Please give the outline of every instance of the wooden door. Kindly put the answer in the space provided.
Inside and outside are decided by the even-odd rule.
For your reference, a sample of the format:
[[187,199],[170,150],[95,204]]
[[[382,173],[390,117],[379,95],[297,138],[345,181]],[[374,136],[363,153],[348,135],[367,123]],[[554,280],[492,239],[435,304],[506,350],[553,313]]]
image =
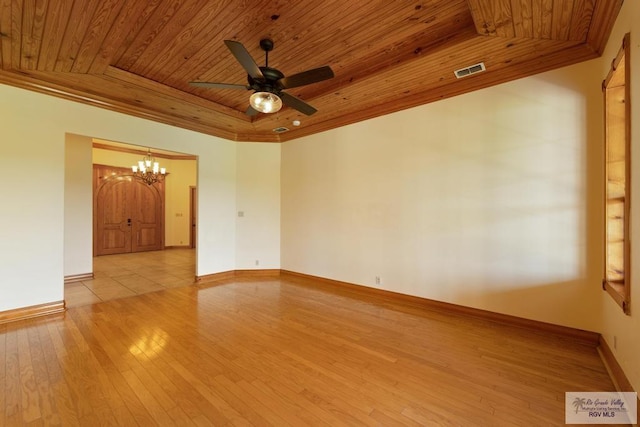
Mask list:
[[132,243],[131,252],[137,252],[163,249],[163,210],[161,194],[155,184],[150,186],[144,183],[134,179],[131,183],[133,188],[132,233]]
[[99,165],[94,165],[94,256],[103,255],[158,250],[164,249],[164,183],[157,183],[151,186],[133,178],[128,169]]
[[114,177],[105,182],[98,191],[94,208],[94,216],[97,223],[95,228],[94,249],[95,255],[103,255],[132,252],[132,215],[131,211],[133,196],[131,181],[131,177]]
[[197,192],[196,187],[190,185],[190,222],[191,226],[190,231],[190,248],[196,248],[197,224]]

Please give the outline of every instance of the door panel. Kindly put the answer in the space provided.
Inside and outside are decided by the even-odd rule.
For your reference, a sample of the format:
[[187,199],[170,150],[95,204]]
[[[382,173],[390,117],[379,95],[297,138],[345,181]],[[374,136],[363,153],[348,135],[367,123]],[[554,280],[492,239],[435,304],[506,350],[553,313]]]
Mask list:
[[159,250],[163,248],[163,240],[162,236],[163,224],[163,211],[161,195],[156,187],[145,184],[138,181],[134,181],[134,219],[132,252],[136,252],[154,250]]
[[96,255],[103,255],[127,252],[131,252],[131,212],[130,210],[133,194],[129,180],[122,178],[112,178],[101,186],[97,194],[95,207],[97,224],[97,236]]

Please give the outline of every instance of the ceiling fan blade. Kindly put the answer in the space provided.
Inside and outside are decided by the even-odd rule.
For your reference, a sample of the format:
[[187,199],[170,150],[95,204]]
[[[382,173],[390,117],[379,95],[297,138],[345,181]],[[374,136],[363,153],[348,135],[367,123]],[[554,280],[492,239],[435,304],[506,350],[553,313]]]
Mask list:
[[309,70],[286,77],[279,80],[280,85],[285,89],[289,88],[293,88],[310,84],[329,79],[335,77],[332,69],[328,66],[321,67]]
[[200,87],[207,88],[230,89],[242,89],[246,90],[250,89],[247,85],[233,84],[222,83],[206,82],[202,82],[194,81],[189,83],[190,85]]
[[314,114],[317,110],[313,107],[300,99],[294,96],[284,92],[280,92],[279,95],[284,104],[299,111],[304,114],[308,116]]
[[225,40],[224,42],[228,48],[237,60],[252,78],[264,78],[262,72],[254,60],[244,46],[239,42],[231,40]]
[[246,111],[246,115],[251,116],[255,116],[259,114],[259,111],[256,110],[250,105]]

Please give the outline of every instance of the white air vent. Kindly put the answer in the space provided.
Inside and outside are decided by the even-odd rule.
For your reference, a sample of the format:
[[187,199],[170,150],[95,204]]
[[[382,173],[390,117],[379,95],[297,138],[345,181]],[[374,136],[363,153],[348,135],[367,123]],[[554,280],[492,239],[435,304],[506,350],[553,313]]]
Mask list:
[[479,63],[471,66],[454,71],[455,74],[457,78],[460,78],[472,75],[486,70],[485,66],[483,62]]
[[278,127],[273,129],[273,132],[278,133],[282,133],[290,130],[286,127]]

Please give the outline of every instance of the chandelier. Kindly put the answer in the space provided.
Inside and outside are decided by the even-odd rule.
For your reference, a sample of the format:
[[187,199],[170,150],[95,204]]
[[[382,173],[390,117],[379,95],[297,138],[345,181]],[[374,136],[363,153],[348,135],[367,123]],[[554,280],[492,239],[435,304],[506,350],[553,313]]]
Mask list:
[[132,166],[133,177],[141,180],[148,185],[151,185],[157,182],[161,182],[165,179],[166,171],[165,167],[161,168],[160,169],[159,164],[151,154],[150,147],[147,153],[142,160],[138,161],[138,165]]

